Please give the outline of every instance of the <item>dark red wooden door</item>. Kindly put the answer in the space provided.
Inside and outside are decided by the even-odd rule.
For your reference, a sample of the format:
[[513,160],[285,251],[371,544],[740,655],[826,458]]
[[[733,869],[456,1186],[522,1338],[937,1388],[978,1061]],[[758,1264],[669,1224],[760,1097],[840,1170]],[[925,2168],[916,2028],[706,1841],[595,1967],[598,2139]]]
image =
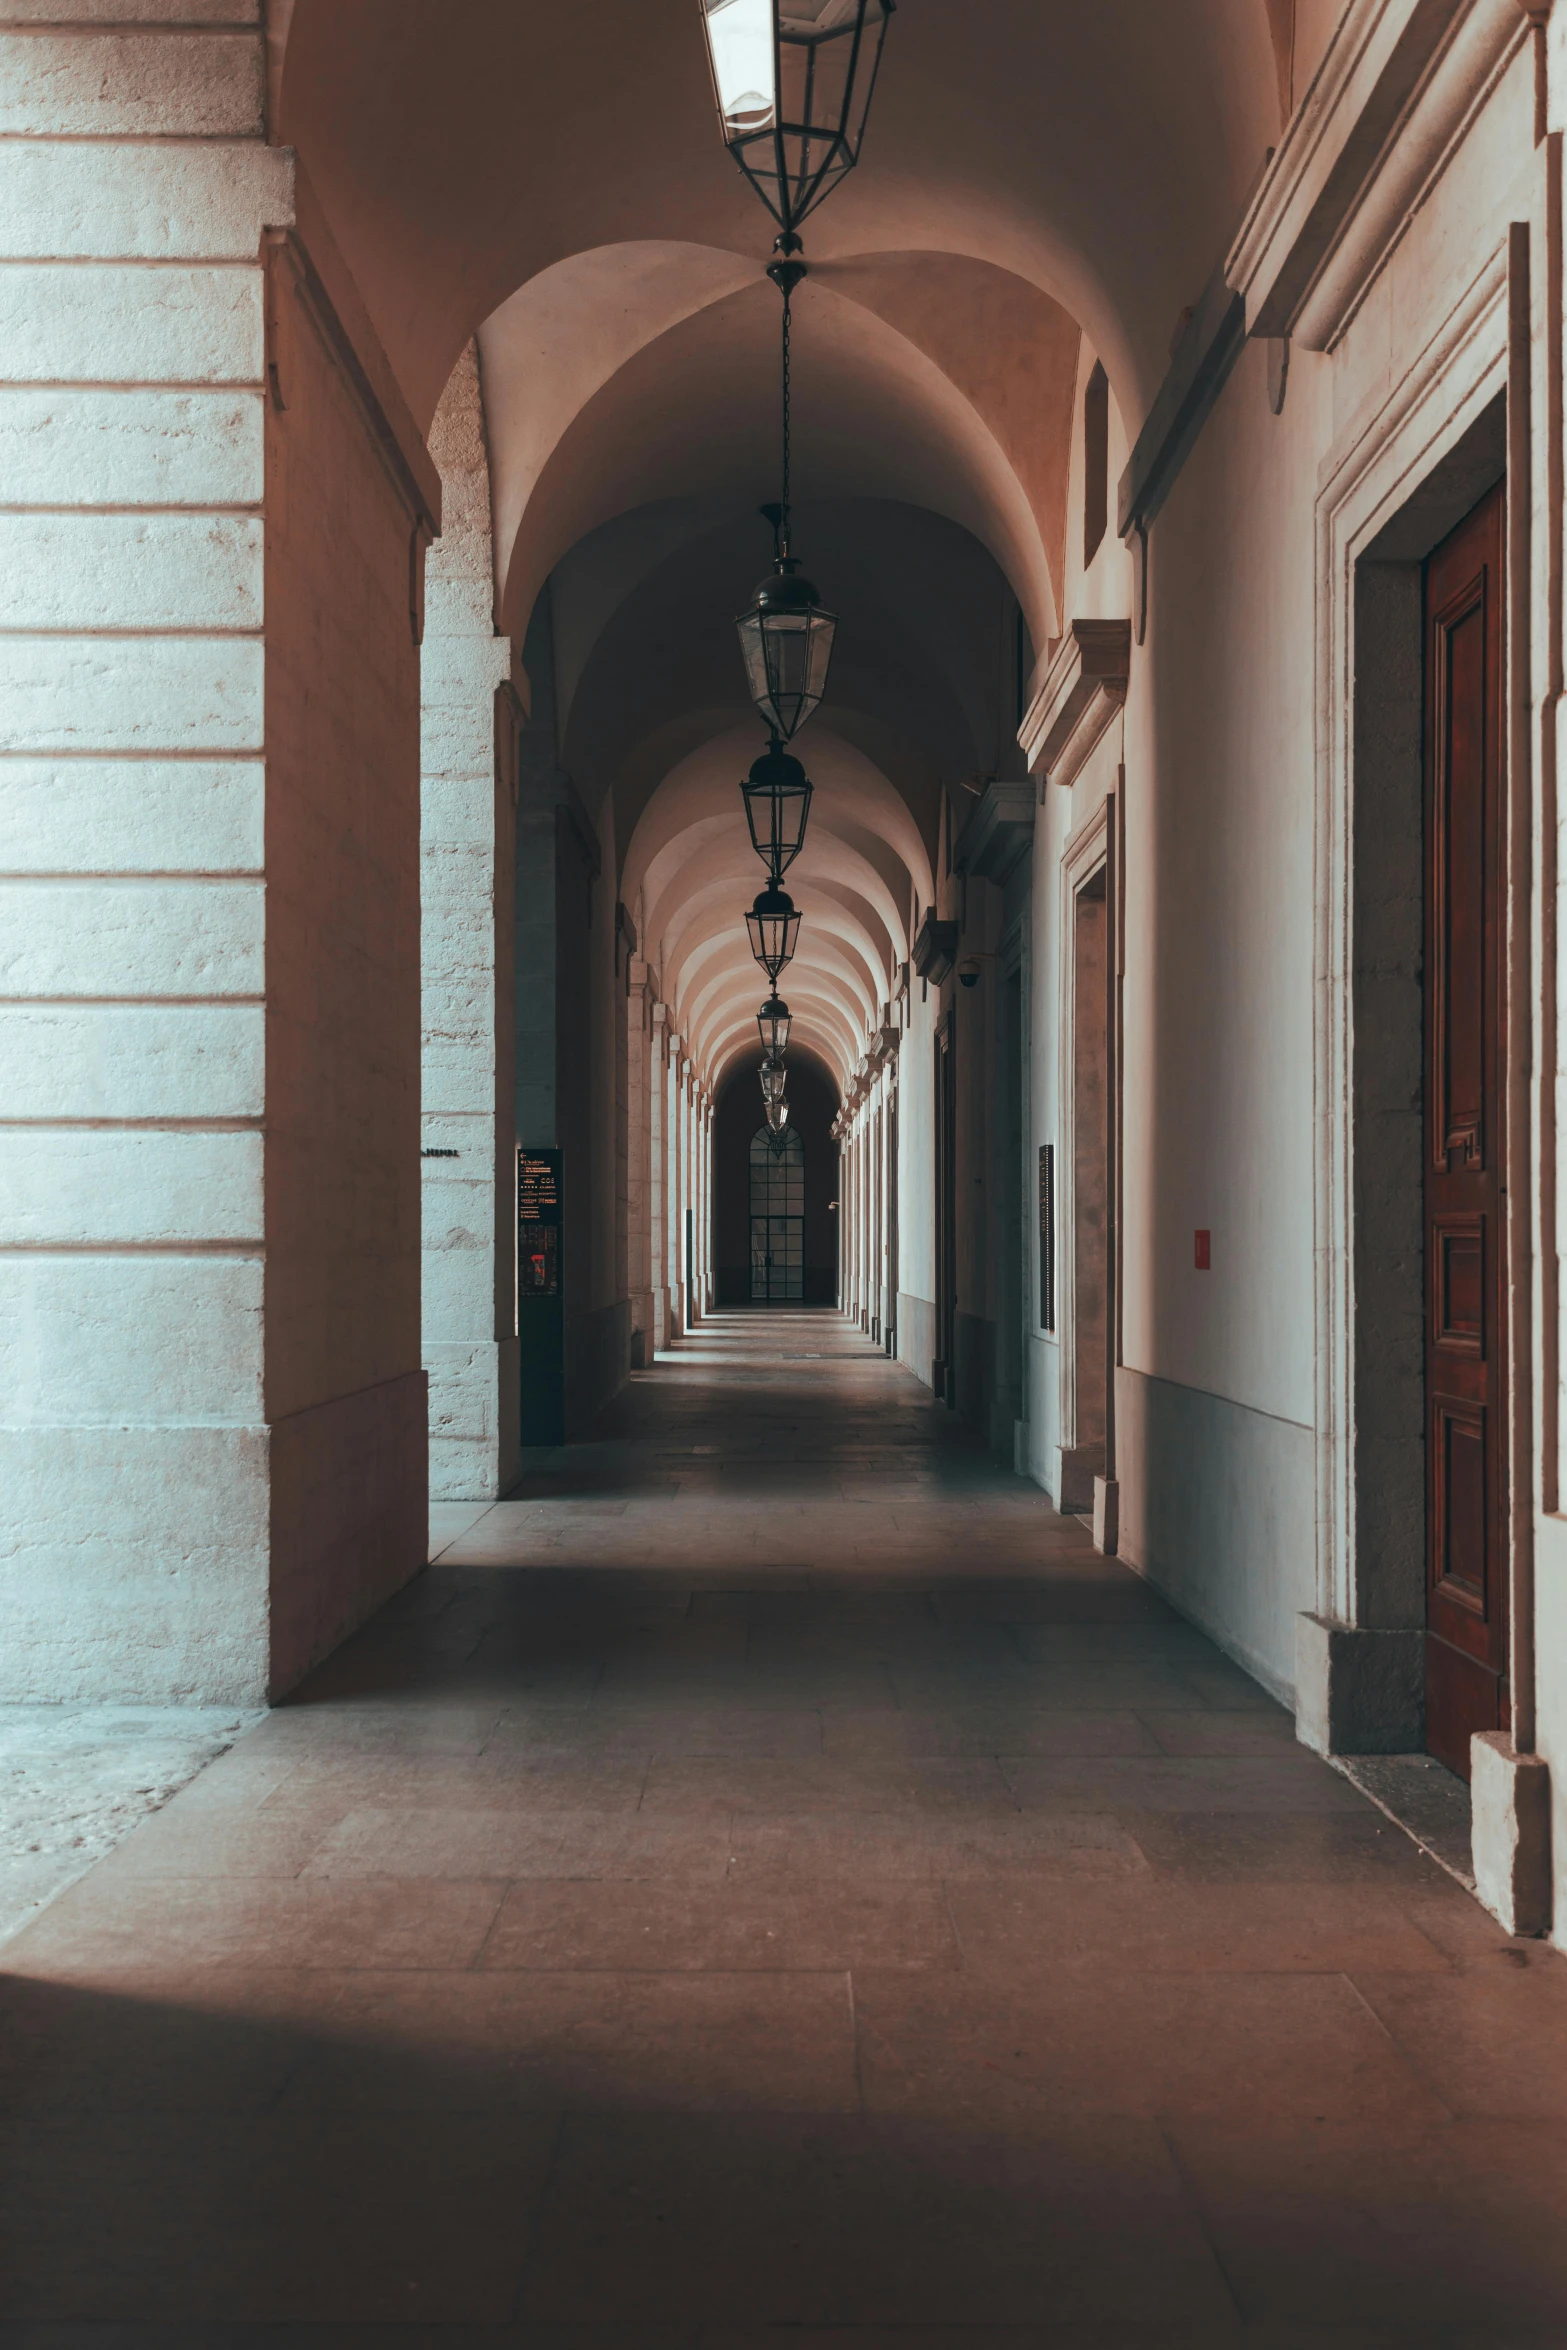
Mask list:
[[1506,1416],[1502,1206],[1503,757],[1500,684],[1503,610],[1503,492],[1500,484],[1429,558],[1425,575],[1426,736],[1425,1177],[1427,1524],[1426,1745],[1435,1756],[1467,1779],[1472,1733],[1505,1726],[1507,1701]]

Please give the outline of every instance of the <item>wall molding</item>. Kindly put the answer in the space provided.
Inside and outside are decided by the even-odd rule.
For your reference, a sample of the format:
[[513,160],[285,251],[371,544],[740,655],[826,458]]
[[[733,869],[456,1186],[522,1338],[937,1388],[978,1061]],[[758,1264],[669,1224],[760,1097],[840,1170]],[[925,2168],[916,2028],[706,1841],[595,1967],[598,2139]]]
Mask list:
[[[1077,1402],[1076,1279],[1075,1253],[1069,1237],[1076,1229],[1075,1129],[1076,1113],[1074,1081],[1077,1005],[1075,978],[1074,902],[1079,891],[1111,863],[1113,833],[1113,795],[1105,795],[1076,827],[1060,851],[1057,927],[1059,1024],[1057,1118],[1057,1209],[1056,1334],[1059,1344],[1059,1387],[1058,1420],[1061,1452],[1068,1456],[1078,1450]],[[1107,1396],[1107,1446],[1113,1419],[1113,1397]],[[1058,1489],[1057,1506],[1065,1506]]]
[[1032,778],[990,780],[965,824],[954,851],[953,870],[960,875],[972,875],[1001,885],[1031,847],[1036,813],[1036,796]]
[[[1124,541],[1135,529],[1141,546],[1148,528],[1165,502],[1227,382],[1246,340],[1244,302],[1227,284],[1222,266],[1216,268],[1189,316],[1117,488],[1117,531]],[[1138,590],[1140,643],[1146,614],[1146,589]]]
[[1124,704],[1129,682],[1131,633],[1130,620],[1072,620],[1049,660],[1044,679],[1028,708],[1017,736],[1032,771],[1044,782],[1070,788]]
[[1533,36],[1520,0],[1351,0],[1263,178],[1225,263],[1225,282],[1244,299],[1247,334],[1290,338],[1310,350],[1330,350],[1347,329],[1383,266],[1499,79]]
[[1358,420],[1324,466],[1317,504],[1317,638],[1314,1001],[1314,1070],[1316,1289],[1317,1613],[1336,1624],[1362,1624],[1368,1595],[1357,1551],[1354,1440],[1355,1381],[1353,908],[1356,570],[1382,532],[1508,381],[1508,236],[1503,230],[1499,244],[1374,412]]

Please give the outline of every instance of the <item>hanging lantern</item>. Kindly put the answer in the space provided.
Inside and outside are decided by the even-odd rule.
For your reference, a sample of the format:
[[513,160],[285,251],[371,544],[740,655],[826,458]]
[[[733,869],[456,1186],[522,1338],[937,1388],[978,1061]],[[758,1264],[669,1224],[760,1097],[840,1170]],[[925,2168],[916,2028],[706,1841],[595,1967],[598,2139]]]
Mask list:
[[760,1084],[764,1099],[767,1103],[784,1099],[786,1084],[786,1071],[782,1063],[770,1060],[763,1063],[759,1073]]
[[777,740],[755,762],[741,788],[753,847],[768,867],[771,879],[776,883],[803,847],[813,787],[800,762],[781,749]]
[[791,1024],[791,1016],[787,1005],[775,993],[762,1006],[756,1018],[764,1054],[769,1059],[781,1061],[786,1050]]
[[783,250],[791,250],[799,225],[857,162],[893,0],[701,0],[722,138],[742,171],[780,227]]
[[752,604],[736,620],[749,691],[754,704],[779,741],[787,741],[818,707],[825,690],[838,617],[822,607],[816,586],[800,573],[795,558],[782,554],[773,573],[758,586]]
[[752,955],[775,986],[780,972],[794,956],[801,918],[788,895],[779,888],[770,887],[759,894],[746,918]]
[[789,1111],[787,1101],[781,1097],[766,1103],[764,1111],[765,1121],[776,1146],[780,1146],[787,1126]]

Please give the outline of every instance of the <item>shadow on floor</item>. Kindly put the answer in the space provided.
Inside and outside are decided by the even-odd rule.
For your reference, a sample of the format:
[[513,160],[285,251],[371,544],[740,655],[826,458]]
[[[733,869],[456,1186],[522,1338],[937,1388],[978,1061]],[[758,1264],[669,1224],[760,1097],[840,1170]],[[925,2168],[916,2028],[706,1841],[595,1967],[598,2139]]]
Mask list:
[[753,1333],[721,1372],[686,1356],[639,1381],[594,1472],[488,1509],[338,1656],[7,1946],[0,1988],[0,2350],[348,2350],[662,2350],[1024,2350],[1538,2350],[1567,2341],[1567,1977],[1555,1953],[1509,1940],[1347,1782],[1296,1745],[1289,1718],[1151,1591],[970,1445],[869,1343],[820,1323],[809,1364]]

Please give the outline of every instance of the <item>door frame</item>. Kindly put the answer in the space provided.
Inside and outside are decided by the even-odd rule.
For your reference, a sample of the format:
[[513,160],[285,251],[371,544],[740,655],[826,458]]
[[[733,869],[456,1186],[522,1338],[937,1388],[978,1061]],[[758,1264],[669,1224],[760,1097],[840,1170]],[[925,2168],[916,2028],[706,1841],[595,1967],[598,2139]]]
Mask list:
[[[1425,1260],[1422,1404],[1426,1454],[1425,1577],[1425,1748],[1467,1779],[1470,1749],[1462,1726],[1493,1732],[1510,1722],[1507,1544],[1509,1307],[1504,1242],[1509,1088],[1505,1036],[1507,635],[1506,484],[1505,470],[1421,565],[1424,728],[1422,751],[1423,881],[1422,1250]],[[1448,790],[1447,720],[1460,705],[1447,699],[1454,666],[1453,633],[1478,614],[1481,631],[1480,713],[1483,727],[1477,817],[1482,831],[1480,925],[1475,964],[1454,965],[1447,950],[1447,915],[1456,885],[1446,843],[1473,795],[1453,796]],[[1479,1437],[1482,1514],[1478,1601],[1443,1571],[1452,1494],[1442,1468],[1456,1432]],[[1468,992],[1454,981],[1455,968],[1479,983],[1481,1060],[1473,1124],[1451,1106],[1442,1040],[1451,1037],[1448,1008]],[[1450,1245],[1478,1253],[1477,1325],[1455,1329],[1444,1320]],[[1505,419],[1498,436],[1505,469]]]
[[1056,1179],[1056,1331],[1059,1353],[1061,1484],[1057,1500],[1062,1512],[1092,1507],[1093,1493],[1068,1495],[1069,1462],[1078,1452],[1075,1165],[1077,997],[1076,962],[1076,901],[1103,874],[1105,907],[1105,1085],[1106,1099],[1105,1430],[1102,1475],[1107,1487],[1116,1484],[1116,1371],[1120,1355],[1120,1071],[1121,919],[1119,835],[1120,789],[1108,790],[1070,836],[1061,855],[1059,912],[1061,1037],[1059,1062]]
[[[1553,1117],[1532,1116],[1528,1069],[1535,1005],[1530,924],[1533,775],[1528,631],[1511,627],[1512,614],[1529,612],[1533,501],[1545,506],[1544,449],[1531,447],[1534,350],[1544,363],[1546,317],[1533,318],[1529,223],[1513,223],[1374,415],[1355,417],[1320,469],[1317,505],[1316,795],[1314,837],[1314,1191],[1316,1247],[1316,1615],[1309,1623],[1408,1643],[1396,1676],[1375,1675],[1377,1718],[1354,1722],[1331,1701],[1322,1735],[1343,1751],[1411,1750],[1423,1744],[1424,1456],[1418,1523],[1409,1523],[1409,1493],[1374,1446],[1370,1365],[1356,1353],[1357,1311],[1376,1269],[1366,1258],[1357,1194],[1367,1142],[1357,1104],[1355,921],[1367,802],[1384,747],[1366,682],[1380,667],[1360,620],[1362,565],[1412,566],[1417,627],[1419,565],[1489,485],[1462,482],[1466,447],[1505,394],[1507,462],[1505,668],[1507,903],[1505,979],[1504,1245],[1513,1304],[1505,1339],[1509,1408],[1508,1573],[1513,1631],[1514,1722],[1533,1699],[1532,1661],[1522,1655],[1532,1621],[1535,1394],[1532,1327],[1544,1270],[1532,1250],[1538,1193],[1553,1183]],[[1535,213],[1543,228],[1547,179],[1541,150]],[[1554,971],[1540,976],[1541,1009],[1554,991]],[[1554,1388],[1554,1355],[1541,1368]]]

